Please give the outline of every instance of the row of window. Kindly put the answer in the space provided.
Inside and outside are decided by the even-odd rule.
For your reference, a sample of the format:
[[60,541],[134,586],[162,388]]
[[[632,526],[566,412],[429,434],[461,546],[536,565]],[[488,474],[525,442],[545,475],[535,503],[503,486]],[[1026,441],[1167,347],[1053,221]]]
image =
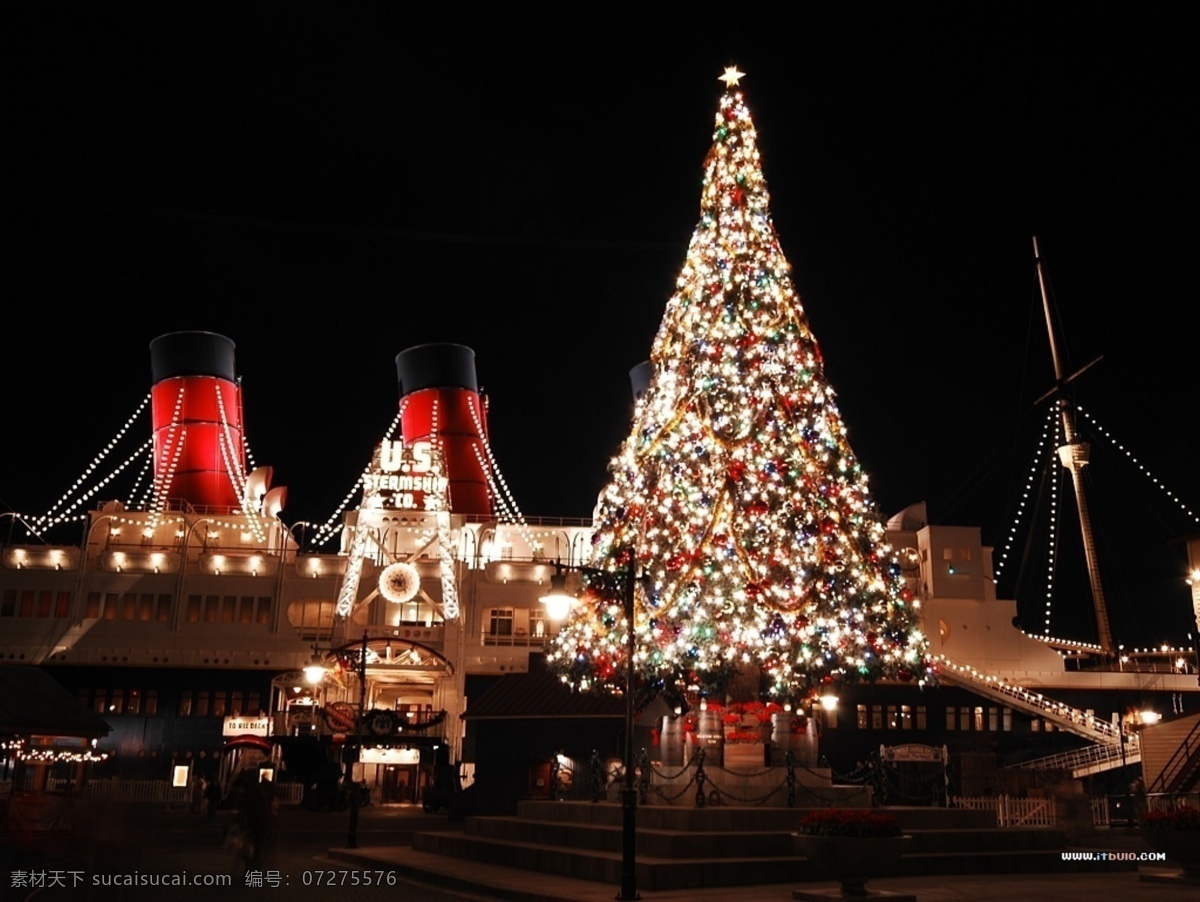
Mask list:
[[108,593],[90,592],[87,597],[84,618],[95,619],[136,621],[169,621],[172,596],[168,594],[139,593]]
[[[88,592],[83,617],[90,619],[166,622],[170,619],[172,596],[168,594],[140,593]],[[187,622],[232,623],[270,625],[273,601],[270,597],[199,595],[190,595],[187,602],[186,617]],[[67,591],[7,589],[0,598],[0,617],[45,617],[68,618],[72,594]]]
[[[228,716],[258,713],[261,709],[260,693],[256,691],[228,690],[186,690],[180,693],[177,715],[181,717],[200,716]],[[85,688],[78,691],[79,701],[86,707],[100,714],[155,715],[159,714],[159,697],[157,689],[99,688]]]
[[255,597],[245,596],[189,595],[186,610],[186,622],[230,623],[269,625],[271,621],[272,599],[268,596]]
[[0,597],[0,617],[45,617],[68,618],[72,593],[66,591],[38,590],[27,589],[19,592],[14,589],[6,589]]
[[947,706],[946,711],[946,730],[970,731],[1011,732],[1013,712],[1010,708],[999,709],[994,707],[974,706]]
[[[926,706],[858,704],[856,710],[856,726],[860,729],[889,730],[927,730],[927,713]],[[945,727],[949,731],[1012,731],[1013,709],[980,706],[946,706]]]
[[240,690],[185,690],[180,693],[177,716],[181,717],[230,716],[258,714],[261,710],[260,694],[256,691],[244,692]]
[[489,610],[488,616],[485,620],[485,636],[501,637],[527,634],[540,637],[547,633],[547,626],[541,611],[522,610],[519,619],[514,608],[494,608]]
[[926,710],[925,706],[893,705],[874,705],[858,704],[856,711],[856,726],[860,729],[893,729],[906,730],[915,729],[922,730],[926,729]]

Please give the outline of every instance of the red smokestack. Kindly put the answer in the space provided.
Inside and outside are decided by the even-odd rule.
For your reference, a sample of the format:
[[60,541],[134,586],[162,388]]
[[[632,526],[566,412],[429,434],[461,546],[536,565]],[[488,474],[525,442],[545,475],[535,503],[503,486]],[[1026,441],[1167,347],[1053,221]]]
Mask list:
[[232,478],[231,471],[244,478],[245,470],[241,395],[234,368],[234,341],[210,332],[178,332],[159,336],[150,343],[152,378],[152,407],[155,483],[168,499],[183,499],[193,506],[229,510],[242,504],[238,487],[242,480]]
[[441,449],[449,483],[450,509],[455,513],[487,517],[493,516],[493,506],[486,474],[486,414],[477,384],[473,349],[457,344],[427,344],[405,350],[395,357],[399,385],[402,437],[405,444],[426,440]]

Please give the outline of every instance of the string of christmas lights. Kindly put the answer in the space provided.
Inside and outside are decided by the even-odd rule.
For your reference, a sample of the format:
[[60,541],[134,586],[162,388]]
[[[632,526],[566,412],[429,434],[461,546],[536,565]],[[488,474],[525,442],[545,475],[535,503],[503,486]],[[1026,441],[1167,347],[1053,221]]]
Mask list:
[[80,749],[68,749],[49,746],[30,746],[21,736],[13,739],[0,741],[0,751],[5,753],[4,757],[39,764],[98,762],[106,760],[110,755],[106,752],[97,752],[90,748]]
[[1059,420],[1057,409],[1051,408],[1047,413],[1043,426],[1042,432],[1034,452],[1033,459],[1027,473],[1026,480],[1016,512],[995,568],[995,581],[1001,576],[1013,552],[1019,530],[1031,505],[1031,496],[1037,476],[1045,465],[1046,456],[1055,447],[1052,438],[1056,431]]
[[1110,442],[1112,446],[1123,453],[1129,460],[1153,485],[1164,493],[1182,512],[1188,516],[1196,523],[1200,523],[1200,515],[1187,504],[1180,496],[1165,485],[1121,443],[1116,441],[1114,436],[1081,407],[1077,405],[1075,410],[1083,415],[1096,432]]
[[244,448],[245,443],[237,440],[229,421],[223,395],[219,383],[215,388],[221,427],[220,439],[218,443],[226,471],[232,482],[236,495],[242,502],[241,507],[254,536],[260,542],[266,542],[266,530],[261,517],[258,499],[248,498],[248,473],[239,452]]
[[[367,484],[367,478],[371,472],[371,465],[369,461],[360,473],[355,482],[334,510],[318,527],[311,541],[312,547],[319,547],[342,531],[342,516],[352,503],[355,497]],[[397,413],[383,434],[385,439],[392,439],[398,429],[405,406],[403,401]]]
[[[1047,559],[1047,566],[1044,609],[1044,635],[1050,635],[1053,603],[1053,594],[1057,558],[1059,527],[1059,517],[1058,510],[1061,493],[1061,481],[1063,474],[1055,470],[1050,481],[1051,488],[1050,492]],[[1056,419],[1052,447],[1060,447],[1063,438],[1060,421]]]
[[477,411],[473,404],[469,406],[476,435],[480,436],[480,442],[471,446],[477,461],[487,480],[491,496],[499,508],[499,519],[501,523],[515,526],[529,548],[536,553],[542,550],[541,544],[532,533],[523,514],[520,509],[499,468]]
[[30,519],[41,528],[47,528],[63,521],[61,517],[54,517],[58,508],[74,497],[74,493],[86,482],[105,459],[118,445],[145,410],[150,401],[151,397],[148,393],[141,401],[134,411],[100,452],[94,456],[89,464],[57,501],[52,504],[45,514]]

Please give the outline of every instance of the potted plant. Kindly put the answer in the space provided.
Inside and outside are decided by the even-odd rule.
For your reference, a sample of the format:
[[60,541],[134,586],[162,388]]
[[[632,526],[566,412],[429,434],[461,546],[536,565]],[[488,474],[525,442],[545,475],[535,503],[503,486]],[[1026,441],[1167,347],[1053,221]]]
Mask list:
[[1142,836],[1150,847],[1165,854],[1170,860],[1179,864],[1189,878],[1200,878],[1200,808],[1182,805],[1171,810],[1151,811],[1142,816]]
[[817,870],[827,874],[840,882],[842,895],[848,897],[867,896],[866,883],[869,878],[895,873],[904,849],[912,838],[903,835],[899,822],[893,814],[872,809],[854,808],[830,808],[812,811],[802,818],[794,835],[797,851],[808,859]]

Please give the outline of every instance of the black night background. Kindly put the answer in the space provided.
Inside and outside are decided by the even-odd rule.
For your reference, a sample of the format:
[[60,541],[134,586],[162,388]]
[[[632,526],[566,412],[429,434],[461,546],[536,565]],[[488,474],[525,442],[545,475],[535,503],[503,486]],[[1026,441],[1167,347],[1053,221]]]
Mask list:
[[[4,439],[0,447],[0,508],[38,515],[71,487],[150,390],[148,342],[167,331],[209,329],[236,341],[250,448],[289,491],[284,520],[325,520],[348,493],[397,409],[395,354],[426,341],[469,345],[490,405],[491,442],[504,477],[526,516],[588,517],[632,412],[628,371],[646,357],[692,232],[723,66],[736,63],[756,125],[777,228],[856,450],[885,517],[923,500],[933,522],[981,526],[985,542],[1002,546],[1041,431],[1054,381],[1031,244],[1039,236],[1071,371],[1103,358],[1071,385],[1078,403],[1181,501],[1175,502],[1120,452],[1098,448],[1090,476],[1114,632],[1128,645],[1183,641],[1194,628],[1177,537],[1195,529],[1200,508],[1193,140],[1195,56],[1181,18],[1153,7],[1128,20],[1021,5],[796,5],[786,12],[748,6],[597,7],[548,16],[510,9],[425,11],[410,4],[318,5],[252,3],[235,5],[7,6],[3,15],[11,58],[5,98]],[[1078,575],[1079,638],[1089,638],[1086,580]]]

